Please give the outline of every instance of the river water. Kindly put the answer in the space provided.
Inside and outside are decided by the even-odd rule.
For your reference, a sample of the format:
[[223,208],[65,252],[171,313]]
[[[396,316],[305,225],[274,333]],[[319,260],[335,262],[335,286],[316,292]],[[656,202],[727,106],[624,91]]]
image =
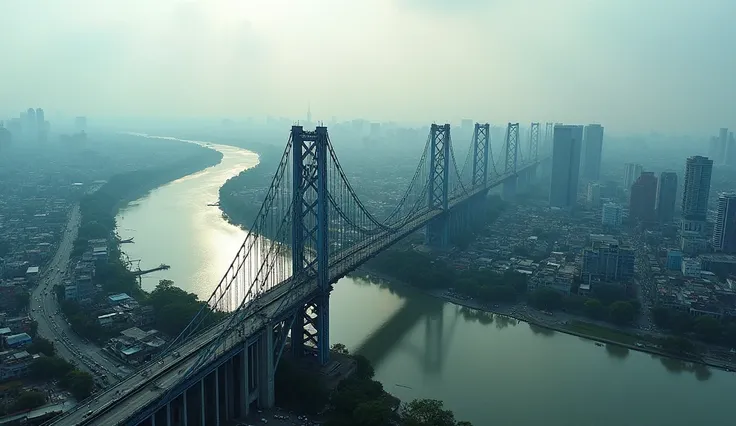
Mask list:
[[[388,391],[404,400],[419,398],[441,399],[461,419],[472,421],[475,426],[508,425],[531,426],[679,426],[736,424],[736,410],[732,406],[736,392],[736,374],[691,365],[614,346],[601,347],[588,340],[539,328],[504,317],[480,313],[443,302],[408,288],[379,283],[369,278],[347,277],[337,283],[331,298],[331,341],[345,343],[351,351],[361,351],[375,364],[377,377]],[[145,276],[143,287],[150,291],[162,278],[173,279],[177,285],[206,299],[221,277],[245,235],[244,231],[225,222],[218,207],[207,205],[217,201],[219,187],[230,177],[258,163],[257,154],[229,146],[211,145],[225,155],[219,165],[160,187],[122,210],[117,217],[119,234],[124,238],[134,237],[136,243],[123,246],[130,259],[141,259],[141,270],[164,262],[172,269]]]

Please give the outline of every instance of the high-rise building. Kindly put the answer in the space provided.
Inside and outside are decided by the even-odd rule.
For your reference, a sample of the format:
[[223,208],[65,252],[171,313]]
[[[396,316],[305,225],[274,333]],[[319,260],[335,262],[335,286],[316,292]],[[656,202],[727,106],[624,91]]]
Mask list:
[[609,235],[592,234],[590,237],[591,243],[590,247],[584,249],[583,254],[582,278],[583,282],[590,285],[596,282],[628,282],[634,277],[634,266],[635,254],[632,248],[620,245],[618,240]]
[[719,142],[718,137],[714,136],[712,136],[709,141],[708,152],[708,156],[711,158],[718,158],[719,152]]
[[601,185],[596,182],[589,182],[587,188],[587,203],[591,206],[599,206],[601,199]]
[[628,192],[631,190],[631,187],[641,174],[643,170],[642,165],[633,163],[628,163],[625,165],[624,182],[624,190]]
[[551,207],[566,208],[573,208],[576,202],[579,173],[581,144],[583,136],[583,126],[575,125],[555,125],[554,130],[552,154],[552,167],[550,183],[550,194],[549,199]]
[[26,120],[23,127],[24,134],[28,139],[32,139],[36,137],[37,131],[37,126],[36,113],[34,108],[28,108],[25,116]]
[[655,221],[655,205],[657,189],[657,179],[653,172],[643,172],[631,187],[629,213],[630,218],[636,221],[647,223]]
[[730,132],[729,134],[726,151],[726,164],[732,166],[736,166],[736,140],[734,137],[734,133]]
[[658,183],[656,197],[656,205],[655,207],[658,220],[662,223],[668,223],[673,221],[676,202],[677,184],[677,176],[676,172],[666,171],[661,173]]
[[39,129],[43,128],[45,121],[45,116],[44,112],[42,108],[36,108],[35,112],[36,118],[37,126]]
[[44,112],[42,108],[36,108],[36,124],[37,140],[40,142],[45,142],[47,138],[47,133],[48,125],[46,121]]
[[596,181],[600,179],[600,173],[604,127],[598,124],[591,124],[584,127],[584,131],[581,158],[581,178],[589,180]]
[[87,125],[87,121],[86,117],[82,116],[80,116],[75,118],[75,129],[77,133],[84,132],[86,131]]
[[718,141],[718,157],[715,157],[719,160],[719,164],[726,164],[727,155],[728,133],[728,128],[720,128],[719,132]]
[[736,193],[721,193],[718,199],[718,206],[712,241],[713,249],[716,251],[728,253],[736,253]]
[[623,220],[623,209],[621,205],[614,203],[607,203],[603,205],[601,219],[601,223],[606,226],[617,227],[621,225]]
[[701,233],[705,231],[705,225],[712,173],[713,161],[706,157],[698,156],[691,156],[686,161],[686,167],[683,188],[682,210],[683,216],[682,231],[691,232],[697,232]]
[[12,135],[10,130],[4,127],[4,123],[0,120],[0,149],[5,147],[6,145],[10,145],[10,144],[12,140]]

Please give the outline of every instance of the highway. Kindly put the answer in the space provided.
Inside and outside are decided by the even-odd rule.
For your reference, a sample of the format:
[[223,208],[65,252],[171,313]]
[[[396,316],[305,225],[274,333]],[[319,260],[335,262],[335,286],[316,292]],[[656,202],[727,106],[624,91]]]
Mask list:
[[31,316],[38,324],[38,335],[54,342],[57,355],[74,364],[81,370],[91,373],[99,384],[104,385],[115,383],[125,374],[116,367],[115,363],[105,357],[97,346],[86,342],[73,332],[60,312],[55,292],[53,287],[62,283],[69,265],[70,257],[81,219],[78,204],[71,211],[69,220],[56,252],[51,261],[40,274],[38,285],[31,295]]

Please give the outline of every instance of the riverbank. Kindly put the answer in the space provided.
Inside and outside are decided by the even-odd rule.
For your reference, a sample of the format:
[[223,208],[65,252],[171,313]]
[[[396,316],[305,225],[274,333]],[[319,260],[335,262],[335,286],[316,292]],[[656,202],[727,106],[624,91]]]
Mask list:
[[511,305],[496,304],[492,306],[452,295],[442,290],[423,290],[390,276],[368,268],[362,267],[357,270],[368,278],[374,277],[391,284],[414,289],[428,295],[462,307],[504,316],[536,326],[597,342],[615,345],[631,350],[721,369],[727,371],[736,371],[736,362],[718,359],[710,357],[694,358],[664,351],[656,347],[656,336],[640,335],[630,333],[573,318],[558,320],[554,315],[550,316],[530,307],[524,303],[518,303]]

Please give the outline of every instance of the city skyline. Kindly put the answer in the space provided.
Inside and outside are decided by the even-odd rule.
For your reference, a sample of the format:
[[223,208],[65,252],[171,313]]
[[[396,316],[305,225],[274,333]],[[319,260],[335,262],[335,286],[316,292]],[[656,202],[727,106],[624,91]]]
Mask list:
[[[125,1],[58,0],[46,2],[17,2],[6,5],[0,23],[14,42],[6,46],[8,57],[24,57],[25,61],[12,61],[0,70],[0,80],[14,82],[0,86],[6,114],[25,104],[46,104],[48,111],[67,110],[73,116],[94,112],[100,116],[201,117],[302,116],[309,103],[316,120],[328,120],[331,116],[368,117],[376,121],[398,120],[403,122],[456,121],[468,117],[499,122],[531,122],[545,117],[564,122],[602,122],[615,132],[664,132],[702,134],[712,128],[736,127],[732,113],[736,87],[729,73],[736,61],[722,42],[736,32],[725,18],[736,13],[736,3],[712,0],[709,7],[682,1],[678,7],[661,8],[658,2],[621,2],[586,4],[568,0],[551,4],[541,1],[507,4],[492,2],[335,1],[325,0],[308,3],[219,0],[187,2],[168,0],[157,2]],[[561,60],[559,46],[587,53]],[[297,67],[293,64],[311,62],[318,51],[321,66]],[[439,101],[432,87],[442,87],[444,100]],[[673,104],[683,105],[673,112],[662,107]],[[660,49],[663,40],[678,49]],[[435,61],[438,49],[444,52],[444,61]],[[630,108],[633,93],[639,108]],[[548,31],[551,24],[566,31]],[[574,102],[559,103],[573,94]]]

